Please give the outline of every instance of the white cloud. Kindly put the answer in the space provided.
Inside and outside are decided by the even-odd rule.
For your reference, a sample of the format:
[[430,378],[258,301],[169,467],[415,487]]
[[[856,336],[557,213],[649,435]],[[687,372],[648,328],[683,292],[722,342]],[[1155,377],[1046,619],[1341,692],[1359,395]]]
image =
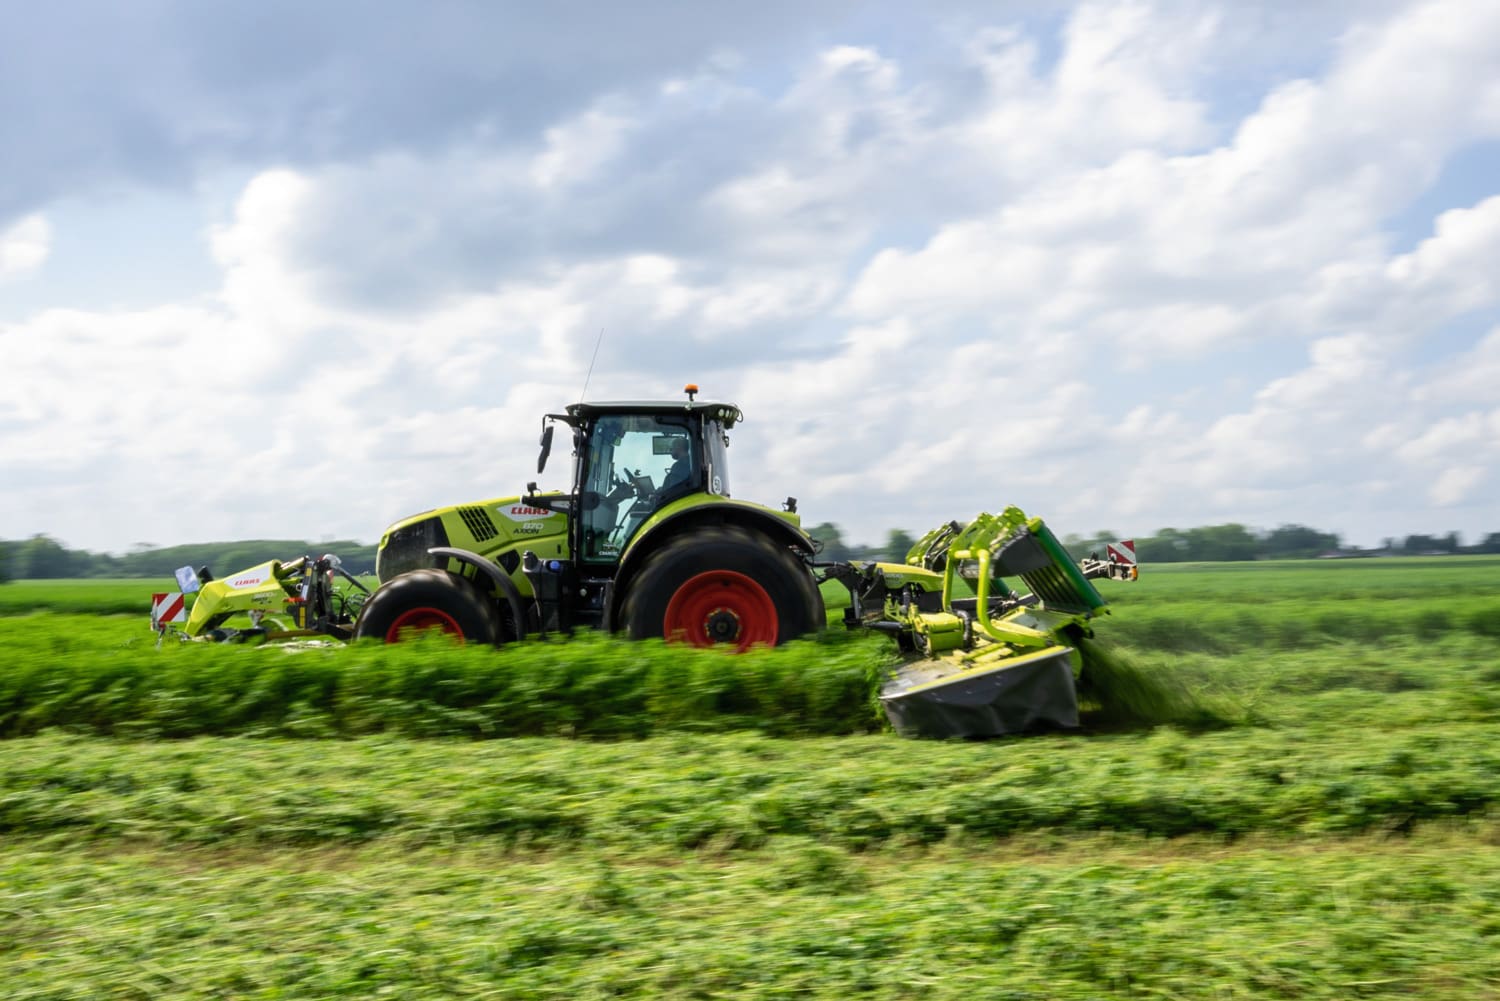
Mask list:
[[[1440,405],[1444,402],[1455,403],[1493,403],[1500,392],[1500,327],[1495,327],[1468,351],[1461,354],[1442,365],[1430,384],[1422,390],[1419,398],[1428,403]],[[1496,433],[1495,438],[1500,439],[1500,432]]]
[[1423,241],[1413,252],[1391,259],[1384,272],[1392,284],[1416,303],[1429,308],[1436,307],[1452,315],[1500,301],[1500,276],[1496,275],[1495,261],[1500,258],[1500,196],[1494,196],[1470,208],[1454,209],[1443,213],[1436,219],[1434,236]]
[[1472,412],[1438,420],[1400,446],[1397,453],[1401,458],[1421,462],[1433,462],[1482,454],[1491,443],[1487,415],[1477,412]]
[[51,251],[52,234],[51,227],[46,217],[38,213],[29,215],[0,232],[0,282],[26,277],[40,269],[47,259]]
[[[1141,358],[1177,345],[1148,333],[1168,329],[1151,315],[1165,298],[1173,310],[1202,310],[1213,322],[1193,324],[1189,342],[1198,349],[1236,337],[1250,324],[1313,334],[1322,317],[1306,309],[1307,281],[1352,283],[1347,261],[1357,274],[1379,259],[1380,226],[1399,199],[1417,195],[1456,144],[1500,133],[1490,116],[1476,112],[1500,86],[1491,71],[1500,56],[1500,29],[1475,35],[1475,21],[1495,22],[1495,8],[1465,11],[1462,4],[1421,5],[1386,24],[1354,35],[1325,81],[1293,81],[1273,91],[1225,145],[1199,153],[1178,153],[1134,136],[1106,161],[1052,171],[1027,193],[979,219],[947,225],[918,251],[888,250],[874,258],[850,301],[864,317],[906,309],[943,318],[1015,309],[1017,288],[1048,287],[1048,313],[1066,325],[1084,313],[1110,309]],[[1440,221],[1439,232],[1414,262],[1391,261],[1389,281],[1455,282],[1445,267],[1460,258],[1463,297],[1443,296],[1449,314],[1494,299],[1489,259],[1494,207],[1487,203]],[[1085,50],[1141,47],[1153,51],[1147,8],[1130,8],[1129,16],[1104,17],[1087,8],[1075,16],[1071,37],[1088,39]],[[1113,68],[1112,82],[1135,71],[1139,87],[1152,86],[1150,71],[1126,60]],[[1058,107],[1024,117],[1048,129],[1069,103],[1059,98]],[[1421,86],[1401,88],[1414,66],[1423,66]],[[1154,300],[1138,318],[1130,316],[1141,299]],[[1047,141],[1049,151],[1067,149],[1062,141]],[[1021,85],[1042,85],[1023,73]]]
[[1440,507],[1447,507],[1459,504],[1468,499],[1474,489],[1486,475],[1487,471],[1484,467],[1476,465],[1467,465],[1445,469],[1433,484],[1429,492],[1432,503]]
[[539,188],[550,189],[576,183],[599,175],[619,153],[632,123],[628,116],[611,114],[602,109],[593,109],[577,119],[549,129],[545,133],[546,149],[532,160],[531,178]]
[[320,307],[310,286],[312,277],[307,265],[300,266],[290,251],[301,217],[307,211],[313,186],[308,179],[290,170],[278,169],[259,174],[248,183],[236,206],[234,222],[212,231],[212,253],[225,274],[220,295],[227,309],[244,318],[255,336],[252,343],[239,345],[243,349],[270,352],[269,360],[280,360],[303,336],[331,318],[328,310]]

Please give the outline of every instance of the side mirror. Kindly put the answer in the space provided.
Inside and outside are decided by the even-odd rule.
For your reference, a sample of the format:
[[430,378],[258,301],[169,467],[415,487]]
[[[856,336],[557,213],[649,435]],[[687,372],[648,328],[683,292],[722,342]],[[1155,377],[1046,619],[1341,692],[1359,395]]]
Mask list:
[[551,449],[555,425],[547,424],[544,428],[540,440],[541,451],[538,461],[537,471],[539,475],[544,471]]

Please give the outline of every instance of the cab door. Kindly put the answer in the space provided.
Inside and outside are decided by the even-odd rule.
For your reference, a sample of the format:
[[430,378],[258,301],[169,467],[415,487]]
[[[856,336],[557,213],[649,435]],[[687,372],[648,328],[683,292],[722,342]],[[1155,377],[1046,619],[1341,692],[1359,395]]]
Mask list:
[[[616,564],[634,532],[664,501],[683,494],[679,488],[664,496],[661,489],[679,460],[689,464],[689,493],[701,478],[702,462],[700,438],[693,425],[697,422],[687,415],[607,414],[599,417],[588,432],[580,476],[577,552],[581,562],[601,570]],[[686,455],[682,461],[677,456],[685,447]]]

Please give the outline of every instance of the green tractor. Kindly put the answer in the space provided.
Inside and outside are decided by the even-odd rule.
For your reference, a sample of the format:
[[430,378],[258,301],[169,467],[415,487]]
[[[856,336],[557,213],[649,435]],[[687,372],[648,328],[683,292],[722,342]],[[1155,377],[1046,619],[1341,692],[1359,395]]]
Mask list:
[[353,635],[396,641],[411,631],[439,630],[469,642],[496,643],[583,626],[623,632],[634,638],[664,637],[697,646],[723,645],[740,651],[757,644],[778,644],[822,627],[826,611],[811,568],[816,546],[801,527],[793,497],[780,510],[731,498],[727,460],[728,433],[743,417],[734,405],[697,401],[695,386],[688,386],[685,401],[577,403],[543,418],[538,474],[545,469],[558,424],[565,426],[572,438],[572,485],[567,492],[539,492],[532,482],[525,494],[440,508],[404,519],[385,531],[376,559],[380,588],[363,604]]
[[[818,561],[819,546],[802,529],[793,497],[780,510],[731,498],[726,454],[729,432],[743,417],[734,405],[696,401],[696,386],[688,386],[686,401],[577,403],[543,418],[538,474],[545,469],[559,424],[572,434],[572,482],[569,491],[539,492],[534,482],[523,494],[445,507],[407,518],[386,529],[376,556],[380,587],[368,596],[332,555],[264,564],[220,580],[185,567],[176,573],[183,592],[199,592],[180,637],[224,642],[305,637],[399,641],[414,633],[437,631],[470,643],[499,644],[583,627],[735,651],[785,642],[824,627],[826,615],[819,584],[835,581],[848,591],[845,625],[889,635],[907,656],[880,690],[880,700],[897,731],[920,736],[988,736],[1079,724],[1077,686],[1094,620],[1110,610],[1092,582],[1138,578],[1133,541],[1110,543],[1105,554],[1075,563],[1045,524],[1013,507],[929,531],[899,563]],[[184,593],[153,594],[153,626],[161,635],[186,616]],[[250,629],[229,626],[248,615]]]

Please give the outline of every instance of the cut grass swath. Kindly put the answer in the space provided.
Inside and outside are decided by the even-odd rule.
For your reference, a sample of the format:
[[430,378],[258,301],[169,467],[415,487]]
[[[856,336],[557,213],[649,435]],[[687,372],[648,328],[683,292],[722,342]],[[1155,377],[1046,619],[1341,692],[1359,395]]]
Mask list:
[[1237,721],[1193,691],[1181,676],[1158,669],[1145,669],[1131,656],[1085,636],[1075,643],[1084,660],[1079,686],[1085,723],[1114,728],[1143,727],[1170,725],[1194,729],[1214,729],[1233,725]]

